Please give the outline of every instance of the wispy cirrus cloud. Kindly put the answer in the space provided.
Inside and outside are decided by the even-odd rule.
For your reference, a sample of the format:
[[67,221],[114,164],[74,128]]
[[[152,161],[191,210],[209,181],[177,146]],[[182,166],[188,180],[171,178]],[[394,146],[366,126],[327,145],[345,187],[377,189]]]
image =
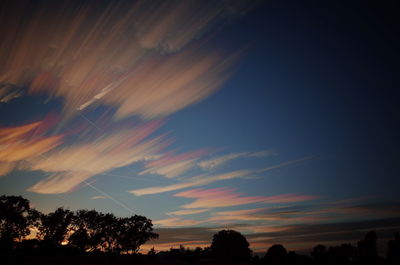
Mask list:
[[70,145],[58,150],[47,157],[36,158],[30,161],[32,170],[40,170],[51,174],[50,176],[42,180],[29,188],[29,191],[46,194],[62,193],[70,191],[79,184],[89,178],[97,174],[104,173],[113,169],[129,165],[136,162],[143,161],[159,152],[166,147],[166,143],[161,135],[153,138],[147,138],[161,125],[160,120],[135,127],[131,129],[127,129],[105,136],[102,135],[92,141],[81,144]]
[[133,190],[129,191],[131,193],[137,196],[147,195],[151,194],[155,194],[172,191],[178,190],[191,187],[200,186],[212,183],[218,181],[231,179],[245,177],[249,175],[253,171],[245,170],[235,171],[217,175],[211,176],[198,176],[191,179],[187,181],[175,184],[164,186],[159,186],[140,189]]
[[140,175],[149,174],[156,174],[165,176],[167,178],[173,178],[180,175],[194,167],[198,158],[210,152],[209,150],[204,149],[202,150],[194,151],[176,155],[172,152],[166,153],[159,159],[146,163],[144,167],[147,169],[139,173]]
[[185,215],[190,215],[202,213],[209,211],[209,209],[190,209],[186,210],[180,210],[166,213],[169,215],[180,215],[178,216]]
[[273,196],[242,196],[242,193],[237,193],[234,189],[220,188],[214,189],[194,189],[178,193],[173,196],[177,196],[175,197],[192,198],[196,200],[191,203],[183,205],[182,208],[192,209],[193,208],[215,208],[235,206],[256,203],[275,203],[273,204],[300,202],[309,200],[313,200],[319,197],[316,196],[308,195],[289,194],[285,194]]
[[98,196],[94,196],[90,198],[93,200],[98,200],[103,199],[107,199],[107,197],[105,196],[100,195]]
[[[209,184],[219,181],[232,179],[239,178],[247,178],[253,175],[255,176],[262,173],[279,168],[291,165],[309,159],[307,158],[301,158],[303,159],[292,160],[275,165],[266,168],[250,170],[240,170],[219,174],[208,176],[210,175],[202,175],[195,177],[189,179],[189,180],[174,184],[170,185],[162,186],[158,186],[139,189],[131,190],[129,192],[137,196],[162,193],[171,191],[180,190],[186,188],[199,186],[203,186]],[[164,168],[161,166],[156,164],[152,166],[156,169],[159,167]]]
[[36,159],[51,150],[62,144],[63,135],[47,136],[44,132],[45,128],[47,128],[49,122],[48,118],[44,120],[24,125],[14,127],[0,128],[0,176],[4,176],[13,170],[19,162],[25,161],[31,159]]
[[16,98],[17,98],[21,97],[24,93],[23,89],[17,87],[10,84],[3,83],[3,85],[0,81],[0,103],[6,103]]
[[234,153],[221,156],[211,159],[202,161],[197,164],[200,168],[208,170],[216,168],[230,161],[238,158],[249,157],[263,157],[268,156],[273,154],[273,150],[264,150],[266,151],[254,152],[248,152]]
[[321,216],[318,212],[316,213],[307,213],[292,211],[276,211],[272,208],[257,208],[259,209],[254,209],[231,211],[225,211],[213,213],[211,217],[207,219],[207,221],[221,224],[243,222],[243,221],[250,222],[260,221],[265,222],[269,222],[269,226],[271,222],[288,223],[298,223],[323,221],[328,219],[328,217]]
[[[5,14],[0,32],[2,36],[13,36],[2,40],[0,58],[4,58],[0,67],[0,84],[28,85],[29,93],[46,93],[53,97],[63,97],[65,102],[63,106],[65,117],[70,117],[96,103],[105,104],[116,108],[115,118],[123,118],[132,115],[138,115],[146,119],[168,115],[197,102],[205,98],[217,90],[231,76],[232,66],[238,54],[224,54],[199,41],[197,45],[191,42],[214,26],[223,24],[225,20],[245,12],[250,5],[244,1],[227,2],[222,0],[213,5],[205,4],[201,1],[122,1],[117,4],[108,3],[93,6],[93,1],[85,1],[78,3],[67,1],[58,1],[53,5],[39,5],[34,10],[21,8],[18,4],[7,3],[7,10],[18,10],[18,16],[11,12]],[[20,95],[19,89],[7,87],[0,92],[0,100],[5,102],[12,98]],[[24,27],[14,27],[23,23]]]

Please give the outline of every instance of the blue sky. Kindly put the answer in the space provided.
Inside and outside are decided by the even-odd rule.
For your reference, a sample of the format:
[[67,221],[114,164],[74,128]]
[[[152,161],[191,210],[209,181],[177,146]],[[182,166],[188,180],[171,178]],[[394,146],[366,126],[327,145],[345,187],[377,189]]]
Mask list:
[[[64,2],[52,5],[47,3],[5,4],[7,12],[0,30],[5,37],[0,43],[0,126],[0,193],[25,196],[37,209],[48,212],[60,206],[74,210],[83,208],[115,213],[119,216],[141,214],[151,219],[162,237],[149,245],[161,249],[182,243],[190,247],[210,244],[206,237],[219,229],[233,228],[247,235],[254,250],[262,250],[272,243],[286,242],[291,249],[300,249],[316,243],[309,230],[300,227],[313,227],[322,233],[328,230],[340,234],[342,241],[356,241],[355,229],[381,229],[383,237],[389,236],[393,227],[398,227],[399,197],[395,187],[399,185],[398,94],[398,38],[395,33],[396,15],[387,7],[372,9],[325,3],[307,7],[297,4],[236,1],[219,1],[212,5],[203,1],[171,2],[118,1],[104,2],[94,8],[91,1],[80,4]],[[319,240],[330,243],[340,239],[320,236]],[[291,239],[290,234],[300,233],[300,240]]]

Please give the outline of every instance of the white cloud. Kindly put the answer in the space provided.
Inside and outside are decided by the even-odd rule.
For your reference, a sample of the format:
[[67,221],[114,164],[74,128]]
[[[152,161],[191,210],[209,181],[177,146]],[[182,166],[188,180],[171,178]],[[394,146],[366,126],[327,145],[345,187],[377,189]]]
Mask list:
[[210,170],[218,167],[230,161],[238,158],[247,157],[263,157],[268,156],[272,154],[272,150],[264,150],[266,151],[256,152],[248,152],[234,153],[214,158],[209,160],[205,160],[198,163],[199,167],[205,170]]

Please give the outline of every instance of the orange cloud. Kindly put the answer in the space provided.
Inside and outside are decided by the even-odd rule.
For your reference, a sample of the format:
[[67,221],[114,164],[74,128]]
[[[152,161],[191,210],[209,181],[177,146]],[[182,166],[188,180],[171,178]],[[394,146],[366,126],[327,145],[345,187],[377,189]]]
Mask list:
[[30,159],[37,158],[60,145],[63,137],[62,135],[51,136],[47,136],[41,133],[41,127],[46,126],[46,120],[41,121],[16,127],[0,128],[0,176],[5,175],[12,171],[16,167],[18,162],[25,161]]
[[[58,1],[53,5],[43,5],[33,10],[24,10],[21,6],[9,3],[6,10],[18,9],[18,16],[13,12],[6,13],[0,32],[2,36],[12,36],[1,41],[0,58],[4,59],[0,68],[0,83],[20,86],[29,84],[29,93],[46,93],[53,97],[63,97],[65,101],[63,105],[65,116],[69,117],[97,102],[113,106],[117,109],[114,117],[123,118],[132,115],[138,115],[146,119],[168,115],[197,102],[205,98],[217,90],[231,74],[231,67],[237,58],[237,54],[231,55],[223,54],[208,47],[202,47],[202,43],[188,45],[201,34],[228,17],[234,16],[246,10],[248,5],[224,2],[213,5],[204,4],[200,1],[137,1],[94,7],[92,1],[84,1],[78,4],[72,1]],[[19,90],[8,87],[0,90],[0,100],[5,102],[14,97],[19,96]],[[14,27],[23,23],[24,27]],[[29,13],[29,16],[24,15],[24,11]]]
[[32,164],[31,169],[52,173],[49,177],[42,180],[29,188],[30,191],[47,194],[61,193],[70,191],[79,184],[89,178],[97,174],[104,173],[115,168],[126,166],[139,161],[143,161],[161,151],[167,144],[161,135],[151,139],[147,139],[161,124],[161,122],[152,122],[132,129],[119,130],[119,132],[106,136],[100,136],[96,139],[87,143],[74,145],[65,147],[53,153],[48,157],[31,160]]

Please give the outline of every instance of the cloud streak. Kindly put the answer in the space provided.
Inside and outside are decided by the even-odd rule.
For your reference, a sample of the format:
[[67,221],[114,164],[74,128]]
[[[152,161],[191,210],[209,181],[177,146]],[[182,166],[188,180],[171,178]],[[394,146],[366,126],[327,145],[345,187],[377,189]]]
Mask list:
[[[116,108],[115,118],[119,119],[134,115],[138,115],[146,119],[169,115],[205,98],[217,90],[231,75],[233,65],[240,54],[226,54],[204,45],[204,41],[191,42],[213,27],[221,24],[228,18],[234,17],[248,9],[248,4],[243,1],[232,2],[220,1],[209,6],[202,1],[121,1],[117,4],[108,3],[94,6],[92,1],[85,1],[78,3],[67,1],[59,1],[51,5],[43,5],[33,9],[24,8],[23,4],[7,3],[7,10],[11,11],[3,17],[0,29],[1,36],[7,36],[0,45],[0,84],[4,85],[0,92],[0,101],[6,102],[20,95],[19,86],[27,86],[30,94],[45,93],[55,98],[62,97],[64,101],[64,115],[68,118],[96,103],[105,104]],[[16,85],[15,89],[7,84]]]
[[[190,180],[179,183],[174,184],[165,186],[158,186],[146,188],[131,190],[129,192],[137,196],[155,194],[184,189],[191,187],[203,186],[209,184],[219,181],[240,178],[247,178],[253,175],[264,173],[268,171],[287,166],[309,159],[310,158],[303,158],[301,159],[293,160],[282,163],[265,168],[252,170],[241,170],[235,171],[214,175],[209,176],[205,175],[201,175],[196,177],[191,178]],[[157,165],[158,161],[153,167],[156,169],[160,167],[162,168],[164,167]],[[262,153],[256,152],[255,154],[259,155]]]
[[4,176],[13,170],[19,162],[25,161],[31,159],[36,159],[46,153],[60,145],[62,143],[63,135],[47,136],[43,133],[44,128],[46,128],[49,121],[45,119],[45,120],[32,123],[16,127],[0,128],[0,176]]
[[52,174],[29,188],[29,191],[46,194],[64,193],[70,191],[80,183],[95,175],[109,171],[113,169],[126,166],[136,162],[143,161],[161,151],[166,145],[162,136],[155,137],[151,139],[147,139],[154,131],[158,129],[161,124],[159,121],[138,126],[132,129],[127,129],[105,136],[102,135],[93,141],[86,143],[67,146],[45,158],[32,159],[31,170],[40,170]]
[[218,181],[238,178],[242,178],[247,176],[252,172],[248,170],[240,170],[217,175],[211,176],[199,176],[195,177],[188,181],[171,185],[163,186],[159,186],[140,189],[133,190],[129,191],[131,193],[137,196],[147,195],[151,194],[155,194],[172,191],[179,190],[186,188],[206,185]]
[[139,173],[140,175],[149,174],[156,174],[165,176],[167,178],[173,178],[182,174],[194,167],[198,158],[209,152],[208,150],[200,150],[198,151],[188,152],[183,154],[175,155],[171,152],[166,154],[159,159],[149,162],[143,167],[147,168],[147,169]]
[[244,194],[235,192],[233,189],[219,188],[214,189],[194,189],[178,193],[173,196],[177,196],[175,197],[192,198],[196,200],[191,203],[183,205],[182,208],[190,209],[195,208],[213,208],[228,207],[248,204],[257,203],[277,204],[299,202],[316,199],[316,196],[307,195],[287,194],[272,196],[241,196]]
[[209,160],[205,160],[198,163],[199,167],[206,170],[210,170],[218,167],[230,161],[238,158],[249,157],[263,157],[267,156],[272,155],[273,151],[271,150],[265,150],[267,151],[254,152],[250,152],[234,153],[222,156],[217,157]]

